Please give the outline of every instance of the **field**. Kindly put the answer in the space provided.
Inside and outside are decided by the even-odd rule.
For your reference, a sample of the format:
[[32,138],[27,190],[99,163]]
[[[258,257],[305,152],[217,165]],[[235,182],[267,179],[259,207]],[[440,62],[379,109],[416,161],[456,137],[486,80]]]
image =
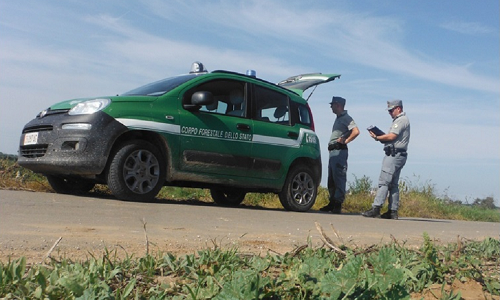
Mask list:
[[[0,298],[11,299],[132,299],[386,299],[500,299],[500,244],[497,237],[478,241],[459,240],[453,244],[443,245],[435,243],[423,232],[424,242],[420,247],[410,248],[396,240],[389,244],[358,248],[335,242],[324,234],[326,245],[317,248],[305,240],[305,245],[285,254],[253,255],[239,252],[237,248],[223,249],[216,246],[185,255],[175,255],[171,253],[149,253],[140,257],[122,257],[112,250],[97,254],[93,253],[88,260],[74,261],[52,254],[41,264],[28,264],[25,258],[0,262]],[[477,199],[466,205],[450,199],[437,197],[431,184],[413,185],[408,181],[401,181],[403,207],[400,216],[496,222],[500,222],[498,209],[490,205],[493,199]],[[19,167],[12,158],[5,158],[0,161],[0,188],[51,192],[50,188],[44,178]],[[369,208],[372,200],[372,183],[367,177],[361,177],[349,183],[349,194],[343,211],[357,213]],[[194,189],[164,188],[158,197],[164,199],[211,201],[207,191]],[[249,194],[243,203],[250,206],[281,207],[275,195]],[[322,187],[314,210],[325,204],[327,192]],[[92,194],[109,193],[105,187],[100,186]]]

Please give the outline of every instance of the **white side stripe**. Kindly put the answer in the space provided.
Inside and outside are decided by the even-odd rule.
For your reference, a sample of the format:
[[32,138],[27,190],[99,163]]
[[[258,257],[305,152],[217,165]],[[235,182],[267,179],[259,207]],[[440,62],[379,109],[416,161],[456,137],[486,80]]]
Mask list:
[[282,138],[269,136],[259,135],[254,134],[253,137],[252,141],[256,143],[266,144],[284,146],[292,147],[296,147],[300,145],[301,141],[287,138]]
[[[156,131],[173,134],[180,135],[181,133],[181,126],[174,124],[170,124],[152,121],[139,120],[135,119],[118,118],[117,121],[121,123],[128,128],[137,129]],[[297,139],[283,138],[278,137],[254,134],[252,136],[252,141],[246,141],[249,142],[272,145],[291,147],[300,147],[304,138],[306,134],[312,135],[317,138],[316,133],[311,130],[301,128]],[[188,136],[195,137],[205,138],[222,139],[226,140],[225,138],[219,138],[190,135]],[[242,139],[240,142],[244,142]]]
[[180,125],[170,124],[151,121],[140,120],[134,119],[130,119],[118,118],[117,121],[121,123],[127,127],[137,129],[144,129],[163,132],[176,134],[180,134]]

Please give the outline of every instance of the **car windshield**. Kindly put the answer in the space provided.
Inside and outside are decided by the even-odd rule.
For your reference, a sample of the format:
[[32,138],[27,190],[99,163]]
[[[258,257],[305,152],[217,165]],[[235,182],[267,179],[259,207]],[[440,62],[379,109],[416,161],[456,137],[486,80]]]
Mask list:
[[149,96],[157,96],[162,95],[180,85],[196,77],[196,74],[189,74],[185,75],[182,75],[168,78],[155,82],[145,85],[122,94],[122,96],[140,95]]

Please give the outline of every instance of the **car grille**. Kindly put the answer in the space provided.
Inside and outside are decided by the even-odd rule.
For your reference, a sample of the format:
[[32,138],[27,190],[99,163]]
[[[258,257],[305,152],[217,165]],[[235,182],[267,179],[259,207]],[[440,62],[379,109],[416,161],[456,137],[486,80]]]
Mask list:
[[54,130],[52,125],[42,125],[40,126],[35,126],[27,128],[25,128],[24,127],[23,134],[33,132],[50,131]]
[[43,157],[45,154],[47,150],[48,146],[47,144],[36,144],[38,145],[20,146],[20,155],[27,158],[34,158]]
[[[58,109],[54,110],[48,109],[45,113],[45,115],[41,118],[48,116],[62,114],[68,113],[69,109]],[[40,114],[36,116],[38,117],[36,118],[40,118]]]

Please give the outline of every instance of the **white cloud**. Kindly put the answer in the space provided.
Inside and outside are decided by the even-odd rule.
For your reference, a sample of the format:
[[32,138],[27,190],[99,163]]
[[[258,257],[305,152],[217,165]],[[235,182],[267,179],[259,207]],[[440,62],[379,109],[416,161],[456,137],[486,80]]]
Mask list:
[[[473,63],[464,61],[462,65],[453,64],[404,48],[405,24],[397,18],[371,15],[366,13],[352,13],[332,8],[320,9],[307,7],[299,9],[293,5],[289,6],[282,3],[257,1],[243,2],[203,2],[196,5],[178,4],[174,9],[176,15],[172,15],[172,4],[157,1],[149,4],[151,12],[169,21],[181,21],[187,24],[201,24],[203,31],[214,26],[226,29],[209,32],[215,36],[210,38],[215,45],[198,42],[200,36],[184,37],[184,41],[170,39],[167,24],[164,31],[147,32],[139,27],[133,27],[125,18],[102,15],[86,18],[90,22],[115,33],[108,43],[114,49],[133,61],[155,62],[172,60],[182,63],[184,57],[190,62],[194,56],[197,60],[211,61],[223,56],[218,62],[223,62],[222,66],[239,67],[249,61],[275,76],[277,72],[288,75],[290,70],[304,69],[300,62],[289,68],[290,63],[277,57],[286,47],[289,54],[306,56],[312,47],[326,50],[316,54],[313,59],[322,59],[328,61],[341,59],[347,62],[364,65],[377,69],[414,77],[451,86],[495,93],[499,94],[498,79],[475,73],[471,70]],[[239,46],[245,43],[245,39],[257,40],[262,47],[258,47],[253,41],[247,51]],[[223,51],[217,41],[225,43]],[[233,44],[228,38],[227,34],[232,34]],[[240,34],[244,31],[248,36]]]
[[498,34],[498,29],[491,28],[476,22],[465,22],[455,21],[451,21],[441,24],[440,26],[445,29],[457,32],[462,34],[473,35],[483,35]]
[[[214,22],[245,31],[256,36],[277,39],[284,43],[302,41],[304,46],[303,51],[307,51],[308,45],[313,45],[317,48],[325,49],[321,54],[326,60],[343,59],[352,63],[366,65],[377,69],[415,77],[451,86],[495,93],[500,93],[497,77],[490,77],[474,73],[471,69],[471,63],[466,61],[461,65],[451,64],[407,49],[404,44],[405,26],[404,22],[393,17],[376,16],[364,13],[352,13],[334,9],[323,9],[307,8],[299,10],[272,2],[263,3],[258,0],[242,6],[237,3],[225,6],[221,13],[210,3],[200,9],[209,12],[207,17]],[[481,27],[475,25],[476,31]]]

